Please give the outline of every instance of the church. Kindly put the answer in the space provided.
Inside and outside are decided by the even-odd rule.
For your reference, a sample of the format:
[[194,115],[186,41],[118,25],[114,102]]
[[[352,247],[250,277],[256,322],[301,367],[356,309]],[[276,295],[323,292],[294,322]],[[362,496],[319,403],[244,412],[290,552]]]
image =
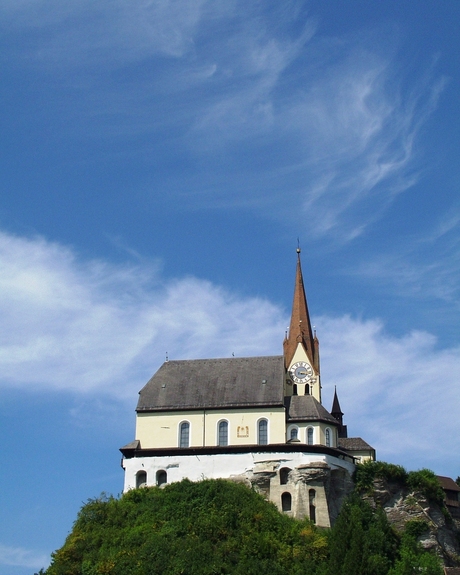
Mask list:
[[290,326],[285,336],[282,355],[273,356],[166,361],[140,391],[136,412],[136,439],[120,449],[125,476],[124,491],[143,486],[160,486],[186,478],[197,481],[207,478],[223,478],[243,482],[257,490],[284,512],[298,518],[309,517],[319,526],[329,527],[337,516],[343,500],[352,489],[352,475],[356,464],[376,457],[374,449],[359,437],[349,438],[335,389],[331,412],[323,406],[321,396],[319,341],[312,329],[304,286],[299,248],[297,262]]

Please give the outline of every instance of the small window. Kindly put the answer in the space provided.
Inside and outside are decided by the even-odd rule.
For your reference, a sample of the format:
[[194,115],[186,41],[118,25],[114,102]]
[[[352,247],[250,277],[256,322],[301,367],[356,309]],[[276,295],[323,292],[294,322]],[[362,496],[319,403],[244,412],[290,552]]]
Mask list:
[[307,431],[307,444],[309,445],[313,445],[314,441],[313,442],[314,435],[314,431],[312,427],[309,427]]
[[293,395],[296,396],[298,395],[298,388],[296,384],[294,384],[293,387]]
[[182,448],[188,448],[190,444],[190,424],[187,422],[183,422],[180,424],[179,443],[179,447]]
[[261,445],[267,445],[268,443],[268,421],[265,419],[263,419],[258,422],[258,444]]
[[325,432],[325,437],[326,445],[327,447],[331,447],[331,433],[329,428],[327,428]]
[[146,486],[147,482],[147,475],[145,471],[138,471],[136,475],[136,488],[138,488]]
[[310,395],[310,385],[308,384],[306,384],[305,389],[305,395]]
[[297,440],[298,438],[298,428],[296,427],[292,428],[291,427],[290,434],[290,440]]
[[282,494],[281,499],[282,507],[282,511],[285,512],[291,511],[292,505],[292,498],[290,493],[286,492]]
[[228,422],[226,421],[220,421],[218,427],[218,445],[221,446],[228,446]]
[[156,475],[156,482],[157,486],[160,486],[167,483],[167,472],[164,470],[159,470]]
[[289,468],[282,468],[280,471],[280,484],[283,485],[287,484],[288,480],[289,474],[291,471],[291,469]]
[[309,492],[309,512],[310,518],[312,522],[316,523],[316,512],[315,501],[316,493],[314,489],[310,489]]

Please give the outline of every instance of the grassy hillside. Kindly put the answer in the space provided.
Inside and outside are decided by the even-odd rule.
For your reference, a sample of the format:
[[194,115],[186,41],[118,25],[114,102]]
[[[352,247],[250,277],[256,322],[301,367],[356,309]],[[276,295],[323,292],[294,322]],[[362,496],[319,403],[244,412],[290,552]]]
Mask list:
[[46,575],[209,575],[213,574],[264,575],[409,575],[416,572],[428,575],[442,575],[436,558],[421,551],[409,533],[401,537],[391,529],[384,514],[372,511],[366,503],[356,497],[346,503],[332,531],[319,530],[307,520],[298,521],[278,512],[273,505],[245,486],[222,480],[207,480],[197,483],[184,480],[161,489],[153,487],[130,491],[119,499],[104,497],[88,501],[81,510],[71,532],[62,548],[54,553]]

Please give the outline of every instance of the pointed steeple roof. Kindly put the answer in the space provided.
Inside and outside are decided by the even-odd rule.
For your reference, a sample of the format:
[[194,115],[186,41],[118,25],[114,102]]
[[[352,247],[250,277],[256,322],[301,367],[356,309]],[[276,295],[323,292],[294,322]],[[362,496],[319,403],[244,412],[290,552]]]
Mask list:
[[289,331],[284,342],[284,347],[285,367],[288,368],[299,343],[302,343],[306,353],[313,367],[319,373],[318,340],[312,331],[303,280],[300,257],[300,248],[297,248],[297,263],[294,294]]
[[337,420],[340,425],[338,430],[338,434],[339,438],[347,438],[347,425],[343,425],[343,413],[341,410],[340,404],[338,398],[337,392],[335,387],[332,409],[331,410],[331,415]]
[[343,412],[341,410],[337,394],[336,388],[335,387],[333,402],[331,413],[337,419],[339,415],[339,417],[343,416]]

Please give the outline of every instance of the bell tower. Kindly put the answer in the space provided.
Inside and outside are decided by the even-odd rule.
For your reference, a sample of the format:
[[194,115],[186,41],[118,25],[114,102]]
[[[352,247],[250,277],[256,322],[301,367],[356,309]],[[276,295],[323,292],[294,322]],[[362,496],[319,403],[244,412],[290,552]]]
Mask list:
[[315,334],[312,330],[303,280],[300,257],[301,250],[297,247],[297,262],[293,302],[289,330],[284,341],[284,360],[286,375],[285,395],[311,395],[321,403],[321,393],[319,359],[319,342]]

